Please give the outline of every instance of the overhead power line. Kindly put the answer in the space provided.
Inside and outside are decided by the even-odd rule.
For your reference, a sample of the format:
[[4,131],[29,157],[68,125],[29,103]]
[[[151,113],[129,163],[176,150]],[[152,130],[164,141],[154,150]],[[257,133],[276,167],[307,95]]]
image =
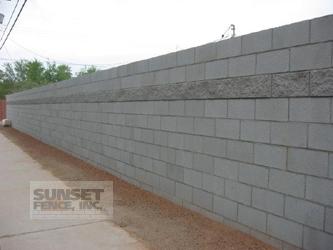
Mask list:
[[1,42],[3,38],[6,33],[7,29],[8,28],[14,14],[19,2],[19,0],[17,0],[13,10],[11,14],[8,22],[6,26],[0,39],[0,43]]
[[27,1],[28,0],[24,0],[24,1],[17,16],[16,17],[13,24],[10,29],[5,38],[5,39],[0,48],[0,52],[1,50],[5,44],[7,40],[15,25],[25,5]]

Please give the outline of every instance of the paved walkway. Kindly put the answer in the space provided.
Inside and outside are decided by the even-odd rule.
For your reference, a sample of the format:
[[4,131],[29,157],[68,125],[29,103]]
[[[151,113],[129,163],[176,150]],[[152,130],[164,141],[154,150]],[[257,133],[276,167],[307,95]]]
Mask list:
[[0,250],[30,250],[32,249],[51,250],[62,249],[60,250],[73,249],[87,250],[94,249],[144,249],[144,246],[136,239],[132,237],[124,230],[115,224],[109,221],[99,221],[83,220],[71,221],[67,220],[63,221],[53,220],[31,220],[29,208],[29,181],[33,181],[60,180],[45,169],[44,171],[42,164],[36,161],[0,133],[0,193]]

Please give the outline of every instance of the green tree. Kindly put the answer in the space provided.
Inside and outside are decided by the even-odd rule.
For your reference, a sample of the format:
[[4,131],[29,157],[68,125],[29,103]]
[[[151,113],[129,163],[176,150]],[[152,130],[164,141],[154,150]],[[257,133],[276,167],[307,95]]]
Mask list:
[[76,76],[80,76],[96,72],[97,70],[97,68],[93,65],[92,65],[88,67],[86,66],[79,71],[76,75]]

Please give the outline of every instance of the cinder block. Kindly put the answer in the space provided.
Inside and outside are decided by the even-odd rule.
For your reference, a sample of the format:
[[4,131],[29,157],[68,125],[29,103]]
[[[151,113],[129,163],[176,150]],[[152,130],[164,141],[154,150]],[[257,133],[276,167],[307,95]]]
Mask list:
[[206,63],[205,66],[206,67],[205,72],[205,79],[212,79],[223,78],[227,77],[227,72],[228,68],[227,64],[227,60],[218,60],[220,61],[215,61]]
[[324,41],[333,40],[333,34],[332,30],[333,24],[333,15],[330,15],[326,16],[318,18],[311,20],[311,42],[320,42]]
[[212,194],[211,194],[200,189],[193,188],[193,204],[197,205],[200,207],[211,211],[213,208],[213,198]]
[[256,119],[261,120],[283,121],[288,121],[288,99],[282,98],[280,99],[257,99],[256,102]]
[[271,143],[276,144],[291,146],[300,147],[306,147],[307,137],[307,125],[303,123],[277,123],[273,122],[272,124],[271,122]]
[[226,154],[226,142],[227,141],[216,138],[207,137],[203,137],[203,141],[202,139],[203,145],[203,153],[219,157],[224,157]]
[[161,190],[169,195],[175,195],[175,183],[174,181],[167,178],[163,177],[160,176],[160,188]]
[[289,50],[285,50],[272,51],[268,52],[259,54],[258,53],[257,58],[256,73],[259,74],[270,73],[285,72],[289,70]]
[[168,133],[163,131],[154,131],[154,143],[158,145],[160,145],[167,146],[168,144],[167,140],[168,138]]
[[181,66],[186,65],[193,64],[195,59],[195,48],[189,48],[191,49],[182,50],[177,52],[177,66]]
[[239,181],[248,184],[261,187],[267,187],[268,185],[268,173],[269,173],[267,168],[243,163],[240,163],[239,170]]
[[331,152],[329,155],[329,178],[332,178],[333,180],[333,155]]
[[255,55],[246,55],[248,56],[243,56],[232,58],[229,59],[229,77],[239,76],[254,75],[255,73]]
[[239,139],[240,129],[240,122],[239,120],[225,119],[217,119],[216,122],[216,136],[219,137],[233,139]]
[[318,176],[327,177],[328,173],[328,153],[324,152],[310,150],[293,148],[288,148],[288,164],[287,168],[292,171],[295,172]]
[[228,218],[232,220],[237,220],[237,203],[229,200],[227,199],[221,198],[215,195],[214,195],[213,199],[214,197],[213,204],[214,202],[213,211],[216,213],[224,217]]
[[214,162],[213,157],[201,154],[194,154],[193,163],[193,169],[207,173],[213,174],[214,170]]
[[154,71],[167,68],[176,67],[177,65],[177,57],[175,52],[173,53],[171,53],[163,55],[149,59],[149,65],[150,71]]
[[333,231],[333,208],[326,208],[325,225],[325,231],[331,233],[332,235]]
[[265,30],[253,33],[243,36],[242,37],[242,54],[247,54],[256,52],[265,51],[271,49],[272,41],[272,29],[268,29],[270,30]]
[[160,125],[161,121],[160,116],[148,116],[147,121],[147,127],[153,129],[160,129]]
[[168,102],[166,101],[158,101],[153,103],[154,106],[153,111],[154,109],[154,114],[159,115],[168,115],[169,110],[168,109]]
[[227,115],[227,101],[225,100],[206,100],[205,103],[205,116],[208,117],[226,117]]
[[267,233],[282,240],[294,245],[298,247],[302,247],[302,233],[303,229],[302,225],[290,221],[273,215],[268,215]]
[[329,67],[329,69],[316,70],[312,70],[310,73],[310,95],[313,96],[332,96],[333,90],[333,86],[330,79],[332,79],[333,73],[333,69]]
[[299,45],[304,44],[309,42],[309,28],[310,26],[309,21],[301,21],[303,22],[294,23],[292,24],[279,27],[273,29],[273,48],[276,49],[295,46],[295,45]]
[[230,179],[237,180],[238,176],[238,174],[239,162],[233,161],[228,160],[219,158],[215,158],[214,163],[214,174],[221,177],[228,179]]
[[184,148],[184,136],[183,134],[169,133],[168,136],[168,146],[173,148],[182,149]]
[[154,72],[155,76],[155,83],[156,85],[167,84],[169,83],[169,70],[161,70]]
[[194,119],[190,117],[177,117],[177,130],[178,132],[189,133],[193,133],[194,131]]
[[290,67],[291,71],[311,69],[323,68],[331,66],[331,43],[319,43],[321,44],[306,45],[304,46],[291,48]]
[[252,143],[236,141],[228,141],[227,144],[227,157],[231,159],[238,160],[246,162],[252,163],[254,159],[253,154],[253,145]]
[[184,172],[184,182],[189,185],[198,188],[202,188],[203,174],[200,172],[195,171],[190,169],[186,169],[185,167]]
[[185,103],[185,115],[188,116],[204,116],[205,108],[205,101],[203,100],[186,100]]
[[241,139],[250,141],[263,142],[269,142],[270,138],[270,124],[269,122],[259,121],[241,121]]
[[185,102],[183,101],[170,101],[168,102],[169,104],[169,114],[172,115],[180,116],[184,116],[185,112]]
[[257,164],[280,169],[286,169],[287,149],[284,147],[267,145],[265,144],[254,144],[254,162]]
[[177,122],[176,117],[167,116],[163,116],[162,118],[161,116],[161,128],[162,130],[173,131],[177,131]]
[[278,193],[273,192],[263,189],[253,188],[252,197],[252,205],[257,208],[268,212],[282,216],[283,216],[284,208],[284,196]]
[[304,197],[305,185],[305,177],[302,175],[300,175],[288,172],[271,169],[269,175],[269,188],[272,190],[283,193],[288,194],[299,197]]
[[196,134],[210,136],[214,136],[215,134],[215,123],[214,119],[196,118],[194,120],[194,130]]
[[167,177],[170,179],[175,180],[181,182],[185,181],[184,180],[184,169],[183,167],[179,167],[172,164],[167,164]]
[[175,163],[175,157],[176,153],[175,152],[176,150],[171,148],[163,147],[161,147],[161,151],[160,156],[161,160],[169,163]]
[[186,80],[186,67],[176,67],[178,68],[173,68],[169,70],[169,83],[178,83],[185,82]]
[[310,124],[309,129],[309,148],[319,149],[333,151],[333,125]]
[[290,98],[290,120],[292,121],[317,122],[321,122],[326,123],[330,122],[330,98]]
[[177,150],[176,153],[176,164],[184,167],[191,168],[192,168],[193,162],[193,153],[191,152],[183,151],[181,150]]
[[189,135],[185,135],[184,137],[185,149],[195,152],[197,152],[201,153],[202,151],[202,138],[201,136]]
[[217,52],[216,43],[209,43],[195,48],[195,63],[203,62],[212,60],[216,59],[217,55]]
[[304,200],[297,199],[290,197],[286,197],[285,212],[285,216],[290,219],[303,224],[319,229],[323,229],[324,223],[324,207]]
[[204,80],[205,78],[205,64],[203,63],[199,64],[197,64],[186,66],[186,81],[190,82],[191,81],[195,81]]
[[310,177],[307,177],[306,186],[306,198],[309,200],[317,202],[326,205],[333,206],[333,195],[327,195],[333,193],[333,182],[330,180],[320,178],[312,177],[308,176]]
[[311,228],[305,227],[304,226],[303,247],[304,249],[309,250],[327,250],[332,248],[333,244],[333,236],[329,234]]
[[220,41],[221,42],[216,43],[217,49],[217,58],[225,58],[237,56],[241,54],[241,37],[236,37],[234,38],[228,39]]
[[228,100],[228,116],[229,118],[244,119],[254,119],[255,109],[255,101],[253,100],[249,100],[240,99],[236,100]]
[[190,202],[192,202],[192,187],[181,183],[176,182],[176,197],[181,198],[183,200]]
[[210,174],[205,174],[204,172],[203,177],[203,189],[208,192],[221,196],[224,196],[224,179]]
[[250,227],[258,230],[262,232],[266,232],[266,223],[267,217],[266,213],[249,207],[238,204],[238,221],[241,223]]
[[233,181],[229,180],[225,180],[225,196],[230,199],[244,204],[249,205],[251,204],[251,187],[247,185]]

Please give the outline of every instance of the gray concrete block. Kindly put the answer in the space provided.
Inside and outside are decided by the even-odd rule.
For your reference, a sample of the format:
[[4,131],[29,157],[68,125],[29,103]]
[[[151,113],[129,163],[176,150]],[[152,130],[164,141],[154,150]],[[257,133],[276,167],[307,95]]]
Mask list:
[[201,136],[189,135],[185,135],[184,142],[185,149],[195,152],[202,152],[202,138]]
[[215,120],[213,119],[199,118],[195,118],[194,121],[194,130],[196,134],[210,136],[214,136],[215,134]]
[[321,122],[325,123],[330,122],[330,98],[298,98],[296,99],[290,99],[290,120],[293,121],[316,122]]
[[213,195],[200,189],[193,188],[193,204],[197,205],[200,207],[211,211],[213,208]]
[[154,114],[159,115],[168,115],[169,110],[168,109],[168,102],[166,101],[158,101],[153,103],[154,106],[153,111],[154,109]]
[[252,143],[237,141],[228,141],[227,144],[227,157],[231,159],[247,162],[252,163],[254,159],[253,154],[253,145]]
[[186,80],[186,67],[176,67],[178,68],[173,68],[169,70],[169,83],[178,83],[185,82]]
[[333,94],[333,85],[331,84],[333,77],[333,69],[325,69],[323,70],[314,70],[310,72],[310,95],[313,96],[332,96]]
[[177,197],[183,200],[190,202],[192,202],[192,187],[181,183],[176,182],[176,197]]
[[186,100],[185,103],[185,115],[188,116],[204,116],[205,110],[205,101],[203,100]]
[[193,169],[199,171],[207,173],[213,174],[214,170],[214,161],[213,157],[201,154],[194,154],[193,163]]
[[254,75],[255,73],[255,64],[256,66],[255,59],[255,55],[246,55],[248,56],[243,56],[232,58],[229,59],[229,77],[239,76]]
[[241,134],[240,138],[243,140],[259,142],[269,142],[270,138],[270,124],[269,122],[259,121],[248,121],[244,120],[246,121],[241,121]]
[[202,152],[206,154],[215,156],[220,157],[224,157],[226,154],[226,142],[227,141],[216,138],[207,137],[203,137],[202,140],[203,149]]
[[245,119],[254,119],[255,109],[255,101],[253,100],[246,100],[238,99],[236,100],[228,100],[228,118]]
[[177,150],[176,153],[176,164],[187,168],[192,168],[193,162],[193,153],[191,152],[179,150]]
[[203,177],[203,186],[202,188],[206,191],[220,196],[224,196],[224,179],[210,174],[205,174],[204,172]]
[[177,150],[173,149],[164,147],[161,147],[161,151],[160,156],[161,160],[169,163],[175,163],[176,152],[175,151]]
[[289,50],[285,49],[285,50],[272,51],[264,53],[258,54],[257,53],[257,58],[256,73],[259,74],[270,73],[285,72],[289,70]]
[[227,71],[228,69],[227,60],[218,60],[220,61],[215,61],[206,63],[205,66],[205,79],[212,79],[223,78],[227,77]]
[[169,70],[160,70],[155,72],[154,73],[155,80],[155,84],[159,85],[164,84],[168,84],[169,82]]
[[169,68],[176,67],[177,65],[177,57],[175,52],[173,53],[171,53],[159,56],[149,59],[149,67],[150,71],[152,71]]
[[285,210],[285,216],[290,219],[300,223],[306,225],[317,228],[318,229],[322,229],[324,225],[324,207],[304,200],[297,199],[290,197],[286,197]]
[[317,18],[310,21],[311,25],[311,36],[310,38],[311,42],[320,42],[324,41],[333,40],[333,33],[332,29],[333,25],[333,15],[330,15],[318,18]]
[[241,182],[255,186],[263,187],[267,187],[268,185],[268,174],[269,172],[267,168],[249,164],[241,163],[240,162],[239,169],[238,178],[240,182]]
[[178,132],[189,133],[193,133],[194,131],[194,118],[188,117],[178,117],[176,118],[177,122],[177,130]]
[[237,220],[237,203],[214,195],[213,200],[214,205],[213,207],[213,211],[218,214],[224,217],[228,218],[232,220]]
[[183,101],[169,101],[169,114],[172,115],[180,116],[184,116],[185,112],[185,102]]
[[295,172],[318,176],[327,177],[328,173],[328,153],[324,152],[310,150],[293,148],[288,148],[288,164],[287,168],[292,171]]
[[216,43],[217,49],[217,58],[225,58],[237,56],[241,54],[241,37],[236,37],[234,38],[228,39],[220,41],[221,42]]
[[205,105],[205,116],[208,117],[226,117],[227,115],[227,101],[225,100],[206,100]]
[[238,205],[238,222],[239,222],[252,228],[254,228],[262,232],[266,232],[266,223],[267,217],[266,213],[249,207],[241,205]]
[[290,63],[290,69],[291,71],[311,69],[323,68],[331,66],[331,59],[332,55],[331,50],[331,43],[319,43],[321,44],[307,45],[299,47],[291,48]]
[[175,194],[175,181],[171,180],[167,178],[163,177],[160,176],[160,187],[161,191],[165,192],[166,194],[174,196]]
[[159,116],[148,116],[147,121],[147,127],[151,129],[160,129],[161,119]]
[[301,21],[303,22],[294,23],[292,24],[279,27],[273,29],[273,48],[276,49],[295,46],[298,45],[304,44],[309,42],[309,29],[310,26],[309,21]]
[[289,194],[298,197],[304,197],[305,185],[305,177],[302,175],[300,175],[284,171],[282,171],[271,169],[269,175],[269,189],[286,194]]
[[169,133],[168,136],[168,146],[174,148],[180,149],[184,149],[184,136],[183,134]]
[[189,48],[191,49],[182,50],[177,52],[177,66],[182,66],[186,65],[193,64],[195,60],[195,48]]
[[230,180],[225,180],[225,196],[230,199],[244,204],[249,205],[251,204],[251,187],[247,185]]
[[332,194],[333,192],[333,183],[331,180],[313,177],[307,177],[306,184],[306,199],[320,203],[326,205],[333,206],[333,196],[327,194]]
[[333,125],[329,124],[329,125],[314,124],[310,124],[309,129],[309,148],[310,148],[333,151]]
[[184,171],[184,183],[185,183],[191,186],[198,188],[202,188],[203,174],[200,172],[185,168]]
[[326,208],[325,225],[325,231],[332,234],[333,232],[333,208]]
[[161,128],[162,130],[173,131],[177,131],[177,122],[176,117],[167,116],[163,116],[162,118],[161,116]]
[[283,216],[284,210],[284,196],[281,194],[269,191],[264,189],[254,188],[253,187],[252,198],[252,206],[265,211],[282,216]]
[[148,72],[144,73],[140,75],[141,77],[140,82],[140,86],[148,86],[155,85],[155,76],[154,72]]
[[277,146],[273,146],[265,144],[254,144],[254,162],[257,164],[280,169],[286,169],[287,149],[288,148]]
[[233,139],[239,139],[240,133],[240,122],[239,120],[225,119],[217,119],[216,122],[216,136],[219,137]]
[[167,176],[168,178],[176,181],[183,182],[184,180],[184,169],[183,167],[179,167],[172,164],[167,164]]
[[277,238],[287,242],[294,245],[298,247],[302,247],[302,235],[303,229],[302,225],[293,222],[273,215],[268,215],[267,228],[267,233]]
[[209,43],[195,48],[195,63],[198,63],[212,60],[216,59],[217,55],[217,52],[216,43]]
[[256,52],[265,51],[271,49],[272,43],[272,29],[268,29],[270,30],[265,30],[257,32],[242,36],[242,54],[247,54]]
[[205,64],[203,63],[199,64],[197,64],[186,66],[186,81],[191,82],[189,81],[193,81],[204,80],[205,78]]
[[307,125],[303,123],[277,123],[273,122],[275,123],[271,123],[271,143],[289,146],[302,147],[306,147],[307,139]]
[[303,246],[304,249],[309,250],[327,250],[332,248],[333,244],[333,236],[329,234],[308,227],[304,227]]
[[256,119],[261,120],[285,121],[289,120],[288,119],[288,99],[284,98],[280,98],[282,99],[257,99],[256,102]]
[[240,164],[239,162],[227,160],[228,159],[215,158],[214,161],[214,174],[221,177],[228,179],[237,180],[238,176],[238,169]]

